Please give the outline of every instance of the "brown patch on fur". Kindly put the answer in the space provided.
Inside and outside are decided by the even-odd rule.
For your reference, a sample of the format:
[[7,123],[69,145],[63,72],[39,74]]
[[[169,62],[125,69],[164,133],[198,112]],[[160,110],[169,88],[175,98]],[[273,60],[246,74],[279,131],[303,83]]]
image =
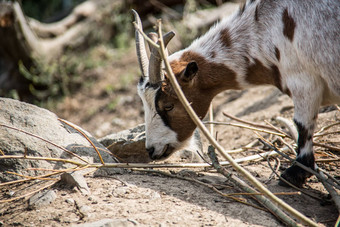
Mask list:
[[283,28],[283,32],[284,36],[285,36],[291,41],[293,41],[294,35],[296,24],[294,20],[289,14],[287,9],[286,8],[283,12],[282,16]]
[[[236,80],[236,73],[223,64],[208,62],[205,58],[198,54],[190,51],[187,51],[182,54],[181,58],[170,63],[173,71],[185,95],[200,118],[204,118],[209,108],[211,101],[215,95],[227,89],[238,89],[239,86]],[[166,113],[169,126],[173,131],[177,133],[177,137],[179,141],[183,141],[190,137],[196,127],[175,94],[169,81],[166,75],[165,84],[162,91],[164,91],[158,101],[158,106],[162,107],[171,104],[175,107],[170,111]],[[198,71],[196,76],[188,83],[179,79],[181,75],[184,71],[188,63],[193,61],[197,62],[198,67]]]
[[270,84],[275,86],[278,88],[282,91],[281,79],[281,75],[279,70],[277,66],[273,65],[269,68],[264,66],[258,59],[255,59],[255,63],[249,66],[248,66],[246,74],[246,79],[250,84],[259,85]]
[[230,35],[229,30],[230,29],[226,28],[222,30],[220,34],[220,39],[223,44],[227,47],[231,47],[232,42],[231,39]]
[[276,46],[275,49],[275,55],[278,61],[280,61],[280,52],[278,48]]
[[211,53],[211,58],[215,58],[216,57],[216,53],[217,52],[213,51]]

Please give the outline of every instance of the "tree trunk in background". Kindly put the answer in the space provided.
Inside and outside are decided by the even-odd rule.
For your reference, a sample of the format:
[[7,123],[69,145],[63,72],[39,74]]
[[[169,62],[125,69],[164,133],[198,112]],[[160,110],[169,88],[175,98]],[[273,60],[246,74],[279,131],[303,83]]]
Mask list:
[[20,75],[18,68],[18,63],[21,61],[26,67],[30,67],[32,63],[32,44],[29,43],[23,32],[22,26],[14,6],[19,3],[0,3],[0,57],[2,61],[2,66],[0,69],[0,90],[7,91],[11,89],[21,90],[27,87],[28,80]]
[[[181,0],[150,0],[146,1],[132,0],[88,0],[76,6],[70,14],[60,21],[47,24],[25,16],[19,3],[15,1],[0,2],[0,96],[8,96],[8,92],[15,90],[18,92],[20,97],[30,96],[29,86],[32,82],[24,77],[20,71],[19,64],[28,70],[38,62],[45,65],[57,59],[63,53],[66,48],[71,49],[82,46],[86,48],[91,44],[91,39],[97,39],[101,42],[111,40],[114,35],[120,33],[125,33],[129,31],[125,24],[129,22],[130,9],[133,8],[138,11],[142,19],[145,19],[144,28],[152,26],[152,19],[151,15],[162,12],[166,19],[164,20],[165,24],[168,20],[168,26],[164,28],[172,30],[171,24],[175,21],[180,21],[186,29],[195,29],[207,26],[217,20],[223,15],[228,14],[222,5],[220,10],[205,10],[207,13],[201,11],[196,13],[182,15],[178,7],[185,9],[187,1]],[[215,5],[225,1],[223,0],[217,1],[211,0]],[[122,16],[126,22],[122,24]],[[202,2],[207,2],[207,0],[202,0]]]
[[9,91],[14,89],[19,91],[25,95],[29,90],[28,86],[29,81],[19,73],[19,64],[22,64],[27,70],[38,60],[46,64],[60,56],[63,52],[65,48],[80,45],[85,42],[90,33],[95,29],[95,20],[99,13],[98,9],[103,6],[105,1],[87,1],[74,8],[71,14],[59,22],[48,24],[41,23],[33,19],[26,18],[23,13],[19,3],[17,2],[4,2],[0,3],[0,78],[0,96],[6,96]]

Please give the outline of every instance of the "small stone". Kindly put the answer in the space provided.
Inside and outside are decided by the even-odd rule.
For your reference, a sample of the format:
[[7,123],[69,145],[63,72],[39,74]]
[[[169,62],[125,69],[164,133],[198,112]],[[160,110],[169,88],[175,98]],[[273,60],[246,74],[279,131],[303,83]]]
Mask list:
[[72,205],[76,204],[75,203],[74,199],[70,198],[69,198],[65,200],[66,202]]
[[113,191],[113,193],[116,197],[117,196],[125,196],[123,195],[127,194],[127,188],[121,187],[117,188]]
[[79,209],[80,212],[84,213],[88,213],[91,209],[91,207],[86,205],[82,205]]
[[71,187],[76,187],[80,190],[82,194],[86,195],[90,194],[90,190],[83,175],[77,172],[68,173],[66,172],[61,175],[61,181],[65,184]]
[[82,217],[89,217],[91,213],[91,207],[86,205],[83,205],[78,208],[79,212],[84,216]]
[[161,196],[158,192],[152,191],[150,194],[149,198],[152,200],[160,199],[161,197]]
[[49,190],[45,192],[39,192],[31,197],[29,200],[29,209],[37,209],[47,205],[53,202],[57,197],[56,193],[52,190]]

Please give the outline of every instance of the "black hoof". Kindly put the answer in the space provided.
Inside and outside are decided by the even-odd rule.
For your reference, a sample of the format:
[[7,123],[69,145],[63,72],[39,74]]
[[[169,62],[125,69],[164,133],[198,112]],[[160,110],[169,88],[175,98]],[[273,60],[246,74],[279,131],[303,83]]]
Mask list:
[[[281,175],[282,178],[294,185],[301,188],[306,181],[306,179],[313,175],[310,174],[310,173],[297,166],[293,165],[284,171]],[[281,186],[289,187],[289,185],[285,182],[281,180],[280,179],[278,184]]]

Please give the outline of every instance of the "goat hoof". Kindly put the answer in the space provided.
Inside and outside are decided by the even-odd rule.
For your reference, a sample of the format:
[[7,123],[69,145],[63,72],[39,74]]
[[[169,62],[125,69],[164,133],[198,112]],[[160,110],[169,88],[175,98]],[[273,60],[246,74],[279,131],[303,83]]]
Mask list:
[[[305,184],[307,177],[308,179],[311,175],[311,174],[299,167],[294,165],[285,170],[281,175],[282,178],[294,185],[300,188]],[[278,184],[281,186],[288,187],[290,186],[285,182],[281,180],[280,179]]]

